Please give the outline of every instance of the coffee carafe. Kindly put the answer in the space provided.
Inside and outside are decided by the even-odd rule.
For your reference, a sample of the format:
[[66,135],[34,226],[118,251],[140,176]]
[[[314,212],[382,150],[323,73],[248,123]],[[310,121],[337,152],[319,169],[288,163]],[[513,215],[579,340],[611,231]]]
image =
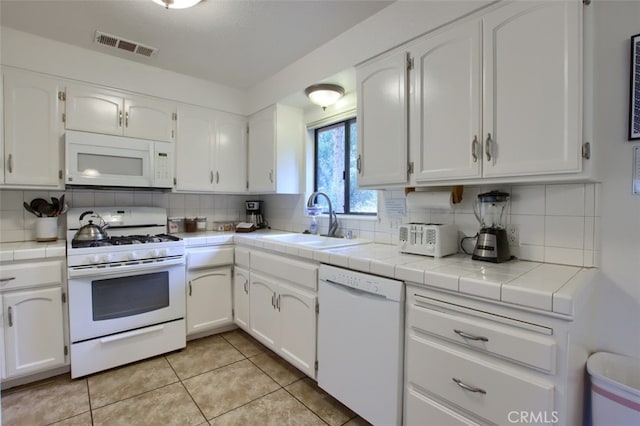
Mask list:
[[263,215],[263,201],[245,201],[246,213],[246,222],[251,223],[255,226],[256,229],[260,229],[266,226]]
[[506,208],[510,197],[508,193],[497,191],[490,191],[490,192],[479,194],[473,206],[475,215],[480,224],[481,228],[478,234],[478,238],[473,252],[472,259],[498,263],[506,261],[511,258],[506,227]]

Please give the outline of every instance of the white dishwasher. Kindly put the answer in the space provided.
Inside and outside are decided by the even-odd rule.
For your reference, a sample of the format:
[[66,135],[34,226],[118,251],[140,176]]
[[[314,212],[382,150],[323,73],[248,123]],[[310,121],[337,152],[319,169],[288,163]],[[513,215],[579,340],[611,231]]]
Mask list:
[[400,425],[402,420],[404,315],[404,286],[403,282],[321,264],[319,272],[318,357],[318,370],[317,377],[319,386],[372,424],[381,426]]

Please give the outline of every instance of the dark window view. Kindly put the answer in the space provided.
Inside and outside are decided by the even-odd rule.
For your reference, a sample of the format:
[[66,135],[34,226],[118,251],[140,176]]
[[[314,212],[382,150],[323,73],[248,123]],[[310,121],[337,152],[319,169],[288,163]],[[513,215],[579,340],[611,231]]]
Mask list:
[[[317,129],[315,133],[315,172],[315,190],[326,193],[329,197],[336,213],[349,214],[377,214],[377,191],[369,190],[361,190],[357,188],[357,124],[355,118]],[[323,200],[319,198],[321,205]]]

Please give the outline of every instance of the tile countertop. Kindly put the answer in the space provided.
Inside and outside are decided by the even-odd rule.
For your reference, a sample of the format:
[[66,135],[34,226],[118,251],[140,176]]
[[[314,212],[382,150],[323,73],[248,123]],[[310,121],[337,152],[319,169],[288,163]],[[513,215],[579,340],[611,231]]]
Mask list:
[[53,242],[38,242],[34,241],[16,242],[4,243],[0,244],[0,262],[6,262],[24,260],[43,259],[47,258],[62,257],[66,255],[66,240],[58,240]]

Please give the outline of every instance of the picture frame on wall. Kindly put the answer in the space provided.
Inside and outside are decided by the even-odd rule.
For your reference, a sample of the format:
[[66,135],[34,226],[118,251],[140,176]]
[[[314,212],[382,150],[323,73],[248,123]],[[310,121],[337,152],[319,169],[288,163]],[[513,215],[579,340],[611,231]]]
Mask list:
[[640,140],[640,34],[637,34],[631,37],[630,60],[630,90],[629,113],[629,140]]

